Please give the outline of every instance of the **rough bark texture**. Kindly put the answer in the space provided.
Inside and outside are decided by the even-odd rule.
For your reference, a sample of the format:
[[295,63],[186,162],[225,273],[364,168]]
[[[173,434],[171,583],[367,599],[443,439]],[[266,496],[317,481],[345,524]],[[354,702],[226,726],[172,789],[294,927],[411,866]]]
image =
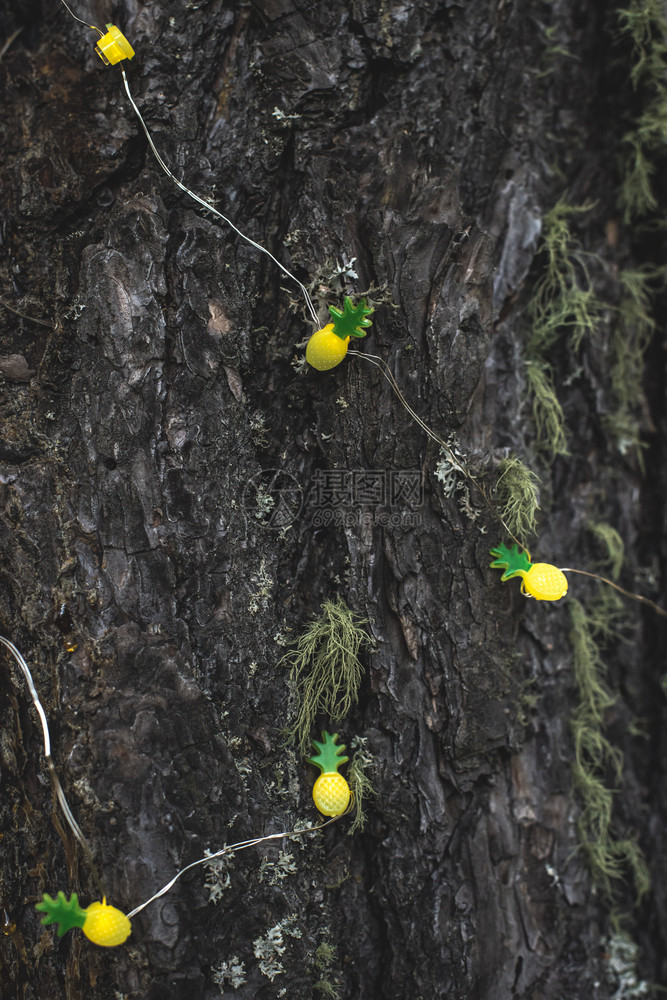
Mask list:
[[[604,975],[609,906],[595,890],[577,842],[570,719],[576,704],[567,604],[529,604],[487,564],[502,529],[472,490],[473,521],[434,476],[439,450],[410,419],[376,369],[354,356],[327,375],[292,367],[310,331],[296,290],[273,264],[195,206],[158,170],[114,69],[105,69],[93,52],[95,37],[55,1],[1,5],[2,42],[22,28],[2,57],[2,299],[43,326],[0,310],[0,354],[23,356],[0,383],[0,629],[27,657],[52,723],[55,759],[74,810],[91,842],[109,901],[129,912],[207,848],[317,820],[310,796],[311,772],[279,736],[291,713],[283,647],[337,593],[369,620],[373,639],[359,703],[338,730],[367,739],[377,793],[365,832],[348,837],[346,819],[310,839],[238,853],[220,903],[209,902],[201,868],[138,916],[128,945],[104,952],[76,932],[58,940],[33,911],[42,892],[77,891],[85,905],[101,890],[52,806],[36,720],[24,683],[3,652],[1,752],[0,991],[5,998],[256,998],[325,996],[323,979],[345,1000],[607,999],[615,993]],[[375,285],[374,326],[359,349],[385,358],[413,408],[492,482],[496,462],[512,449],[543,474],[539,556],[560,565],[594,569],[599,552],[586,523],[608,521],[627,542],[624,584],[659,598],[657,554],[667,545],[661,473],[664,421],[661,346],[649,352],[652,430],[646,476],[613,446],[604,430],[606,360],[599,344],[583,345],[574,379],[562,346],[551,354],[570,433],[570,454],[547,467],[536,460],[521,352],[543,216],[565,192],[572,204],[598,199],[579,227],[597,282],[613,296],[617,267],[650,259],[651,246],[633,247],[617,213],[618,106],[631,101],[626,50],[614,47],[615,13],[603,2],[345,0],[340,3],[94,0],[75,12],[98,25],[114,20],[136,47],[129,83],[163,155],[175,173],[312,285],[320,306]],[[605,653],[616,701],[607,733],[626,754],[615,810],[618,835],[639,837],[656,886],[631,930],[643,949],[642,976],[665,985],[665,761],[659,619],[632,609],[633,643]],[[349,506],[346,520],[316,518],[306,500],[317,474],[332,470],[421,471],[423,502]],[[282,532],[252,504],[252,482],[272,487],[273,469],[292,487]],[[284,970],[271,981],[261,970],[253,944],[281,924]],[[236,956],[245,966],[244,984],[216,986],[213,970]],[[352,256],[360,279],[337,285],[329,276]],[[573,577],[570,589],[584,602],[596,585]],[[315,962],[323,941],[336,950],[324,972]],[[280,869],[279,850],[293,854],[292,870]],[[631,737],[637,716],[648,738]]]

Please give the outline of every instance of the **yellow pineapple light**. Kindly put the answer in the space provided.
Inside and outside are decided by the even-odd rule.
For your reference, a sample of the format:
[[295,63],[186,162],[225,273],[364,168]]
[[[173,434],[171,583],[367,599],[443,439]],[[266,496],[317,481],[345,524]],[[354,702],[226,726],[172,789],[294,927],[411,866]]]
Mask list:
[[317,808],[323,815],[333,817],[338,816],[345,812],[349,804],[351,795],[349,786],[345,778],[337,772],[338,767],[350,759],[346,756],[341,756],[345,749],[345,745],[336,745],[338,734],[331,735],[323,730],[322,737],[322,742],[312,741],[318,752],[314,757],[307,758],[308,762],[320,768],[321,773],[317,779],[313,788],[313,799]]
[[500,568],[504,570],[501,580],[503,582],[517,576],[522,576],[522,592],[531,596],[538,600],[558,601],[568,592],[568,582],[563,572],[555,566],[545,563],[531,563],[529,553],[513,545],[508,549],[503,543],[496,548],[490,550],[490,554],[496,557],[491,564],[491,568]]
[[57,933],[60,938],[72,927],[81,927],[85,936],[94,943],[103,947],[111,947],[123,944],[131,932],[131,923],[127,916],[118,909],[106,904],[106,900],[93,902],[84,910],[79,906],[77,894],[73,892],[69,902],[60,890],[55,900],[45,893],[41,903],[36,904],[36,910],[46,913],[41,922],[44,926],[53,923],[58,923]]
[[342,311],[333,306],[328,306],[333,321],[314,333],[309,340],[306,349],[306,360],[313,367],[321,371],[326,371],[338,365],[347,353],[350,337],[363,338],[366,334],[366,329],[373,324],[367,317],[374,311],[366,306],[366,300],[362,298],[356,307],[346,295],[344,302],[344,307]]

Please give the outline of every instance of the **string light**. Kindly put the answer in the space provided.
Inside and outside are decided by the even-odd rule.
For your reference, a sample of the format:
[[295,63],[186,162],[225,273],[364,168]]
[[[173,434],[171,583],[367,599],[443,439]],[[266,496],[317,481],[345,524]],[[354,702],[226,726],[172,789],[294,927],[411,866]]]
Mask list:
[[309,292],[305,285],[280,262],[270,251],[241,231],[234,223],[211,204],[191,190],[174,175],[162,157],[156,146],[146,123],[130,91],[128,80],[125,70],[121,68],[125,91],[132,107],[143,129],[155,158],[163,171],[179,188],[201,206],[224,222],[246,242],[266,255],[277,265],[279,269],[299,287],[303,294],[309,314],[317,326],[320,322]]
[[191,869],[208,862],[223,855],[250,848],[273,840],[298,837],[304,834],[314,833],[337,821],[350,812],[353,806],[352,800],[345,812],[317,825],[271,834],[226,846],[214,853],[209,853],[184,867],[167,883],[157,892],[147,900],[132,910],[127,916],[131,918],[137,914],[151,903],[170,891],[181,876]]
[[11,654],[24,675],[32,700],[40,720],[43,734],[44,755],[49,770],[50,778],[63,814],[71,830],[89,857],[93,855],[86,839],[70,808],[58,777],[51,755],[51,744],[49,727],[47,717],[40,700],[29,668],[23,656],[15,645],[9,640],[0,635],[0,642]]
[[[240,230],[231,220],[176,177],[160,154],[144,118],[132,95],[125,69],[121,67],[124,88],[131,106],[140,123],[152,152],[160,168],[178,188],[200,206],[230,227],[241,239],[268,257],[302,291],[308,312],[315,325],[319,325],[318,315],[307,287],[266,248]],[[42,727],[44,754],[57,798],[68,825],[86,853],[90,855],[90,848],[70,808],[55,770],[51,755],[51,743],[47,717],[37,693],[31,673],[23,656],[11,641],[0,635],[0,643],[10,652],[23,674]],[[455,455],[451,447],[422,420],[409,404],[387,364],[379,357],[350,350],[349,354],[363,359],[377,367],[412,420],[433,440],[442,448],[451,466],[477,488],[487,506],[513,540],[520,544],[488,497],[483,487]],[[133,917],[154,901],[166,894],[186,872],[215,858],[275,840],[298,836],[319,830],[340,819],[339,814],[317,826],[271,834],[226,846],[187,865],[157,892],[130,912],[127,919]],[[132,59],[135,53],[130,43],[115,25],[108,24],[106,33],[76,15],[65,0],[60,1],[76,21],[98,33],[99,37],[95,50],[106,65],[114,65],[126,59]],[[614,588],[626,596],[645,603],[661,615],[667,617],[667,612],[649,599],[624,589],[608,579],[597,574],[572,568],[555,571],[561,573],[575,573],[596,579]],[[544,565],[535,563],[532,569]],[[351,805],[342,815],[346,815]],[[541,599],[559,599],[550,597]]]

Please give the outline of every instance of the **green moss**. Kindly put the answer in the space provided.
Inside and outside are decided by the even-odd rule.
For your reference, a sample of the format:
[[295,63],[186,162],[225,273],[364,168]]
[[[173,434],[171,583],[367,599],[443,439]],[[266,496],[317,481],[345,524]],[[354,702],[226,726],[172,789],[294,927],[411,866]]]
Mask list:
[[514,537],[525,547],[527,539],[536,533],[536,516],[539,509],[539,477],[531,470],[514,454],[498,463],[498,478],[496,484],[496,494],[502,520]]
[[629,41],[632,47],[630,78],[634,89],[639,93],[643,110],[624,137],[623,176],[619,199],[626,223],[647,216],[659,207],[653,187],[653,179],[660,161],[667,151],[667,20],[661,0],[635,0],[618,12],[621,37]]
[[[522,682],[517,703],[517,710],[516,717],[518,725],[523,728],[529,724],[531,715],[540,700],[540,694],[534,689],[536,682],[536,678],[527,678]],[[520,653],[515,659],[522,659]],[[516,669],[516,661],[511,665]]]
[[618,580],[624,559],[624,542],[617,530],[605,522],[589,522],[587,526],[589,530],[603,546],[605,553],[600,562],[601,567],[608,567],[608,573],[613,580]]
[[623,158],[623,177],[619,194],[619,206],[623,213],[624,222],[631,223],[634,219],[643,217],[656,210],[658,203],[653,191],[652,183],[656,168],[651,156],[652,151],[638,131],[626,133],[623,138],[624,153]]
[[589,212],[593,206],[590,202],[575,207],[561,199],[544,218],[540,253],[544,263],[543,273],[534,286],[529,309],[532,328],[526,343],[526,354],[529,360],[542,357],[566,331],[572,346],[576,351],[585,335],[594,332],[600,305],[595,295],[582,247],[570,230],[570,220],[573,215]]
[[636,841],[628,839],[618,843],[618,849],[632,875],[636,898],[638,902],[648,893],[651,887],[651,875],[643,851]]
[[[543,26],[543,30],[546,46],[543,51],[541,62],[544,67],[538,74],[538,78],[543,78],[561,69],[561,59],[580,61],[580,57],[568,49],[559,38],[560,29],[558,25]],[[543,2],[550,2],[550,0],[543,0]]]
[[[536,450],[549,460],[568,453],[564,415],[556,390],[548,352],[564,339],[571,352],[576,353],[584,340],[595,336],[601,327],[604,311],[616,313],[607,342],[598,345],[608,359],[610,404],[602,423],[623,455],[633,449],[641,459],[640,419],[644,399],[642,386],[645,352],[657,325],[652,315],[652,299],[658,281],[664,281],[667,269],[644,267],[620,271],[620,300],[617,307],[605,306],[596,296],[588,266],[589,258],[571,229],[573,216],[591,210],[591,203],[572,207],[562,198],[544,218],[542,242],[538,259],[544,267],[536,282],[528,309],[530,328],[524,350],[527,384],[533,407]],[[624,140],[627,149],[620,198],[627,221],[656,213],[658,206],[653,190],[653,176],[667,148],[667,64],[665,61],[658,81],[651,78],[653,89],[659,89]],[[646,13],[636,10],[639,24]]]
[[331,1000],[340,1000],[341,995],[336,985],[327,979],[321,979],[314,984],[313,989],[322,994],[323,996],[331,998]]
[[586,612],[587,623],[590,631],[596,642],[618,642],[624,640],[624,635],[630,624],[630,618],[627,604],[617,592],[608,587],[603,586],[589,603]]
[[563,197],[544,218],[541,248],[538,257],[543,266],[541,274],[535,284],[528,309],[530,331],[526,339],[524,355],[528,388],[533,401],[536,449],[552,460],[555,456],[568,454],[563,411],[556,394],[548,353],[564,336],[572,352],[577,352],[584,338],[595,334],[603,306],[595,294],[588,268],[586,255],[571,229],[572,216],[590,211],[592,203],[572,206]]
[[575,600],[570,600],[571,629],[570,636],[579,701],[571,722],[574,745],[573,781],[583,803],[577,825],[580,846],[586,857],[595,885],[609,897],[613,897],[613,883],[625,879],[628,872],[633,880],[637,900],[641,899],[649,887],[648,871],[640,847],[631,839],[619,840],[614,836],[612,818],[615,789],[607,785],[610,778],[617,786],[622,776],[623,756],[620,750],[612,745],[604,733],[606,712],[615,704],[615,698],[606,685],[605,670],[595,638],[596,620],[591,620],[581,604]]
[[645,352],[655,331],[656,323],[651,313],[655,282],[662,277],[660,269],[644,267],[620,272],[619,277],[622,289],[622,296],[617,311],[616,321],[612,329],[608,348],[611,388],[614,399],[614,408],[604,419],[605,426],[614,439],[622,454],[633,447],[641,457],[640,430],[638,416],[644,402],[643,383]]
[[332,981],[332,967],[336,957],[336,948],[325,938],[318,947],[315,953],[315,966],[322,977],[314,984],[313,989],[332,1000],[340,1000],[340,984]]
[[570,641],[572,646],[575,678],[579,694],[579,706],[577,710],[578,717],[585,720],[589,727],[601,729],[604,723],[605,711],[614,704],[615,698],[607,688],[604,679],[606,671],[585,610],[579,601],[573,599],[569,602],[571,623]]
[[633,0],[628,7],[619,9],[617,13],[621,34],[630,39],[633,49],[633,65],[631,71],[631,81],[636,89],[642,81],[647,80],[659,86],[665,67],[665,59],[667,52],[665,41],[667,34],[667,20],[662,0]]
[[569,455],[563,410],[556,394],[553,384],[550,365],[527,360],[526,365],[527,384],[533,401],[533,413],[535,429],[535,447],[537,451],[545,453],[551,460],[559,455]]
[[357,654],[371,642],[362,626],[368,621],[354,615],[340,597],[334,602],[325,600],[319,617],[306,628],[291,650],[279,662],[290,667],[290,680],[296,696],[296,716],[294,722],[283,731],[287,744],[296,744],[301,754],[305,755],[309,748],[311,732],[318,714],[326,715],[333,723],[343,720],[357,700],[363,669]]

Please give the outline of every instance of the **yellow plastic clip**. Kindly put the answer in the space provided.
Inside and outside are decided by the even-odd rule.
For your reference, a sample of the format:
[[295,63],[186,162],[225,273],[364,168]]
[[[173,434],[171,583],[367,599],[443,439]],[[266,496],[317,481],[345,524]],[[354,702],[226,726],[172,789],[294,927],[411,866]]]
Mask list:
[[128,41],[118,28],[112,24],[106,24],[107,33],[100,38],[95,48],[95,52],[99,55],[105,65],[114,65],[125,58],[129,59],[133,58],[135,54],[134,50]]

